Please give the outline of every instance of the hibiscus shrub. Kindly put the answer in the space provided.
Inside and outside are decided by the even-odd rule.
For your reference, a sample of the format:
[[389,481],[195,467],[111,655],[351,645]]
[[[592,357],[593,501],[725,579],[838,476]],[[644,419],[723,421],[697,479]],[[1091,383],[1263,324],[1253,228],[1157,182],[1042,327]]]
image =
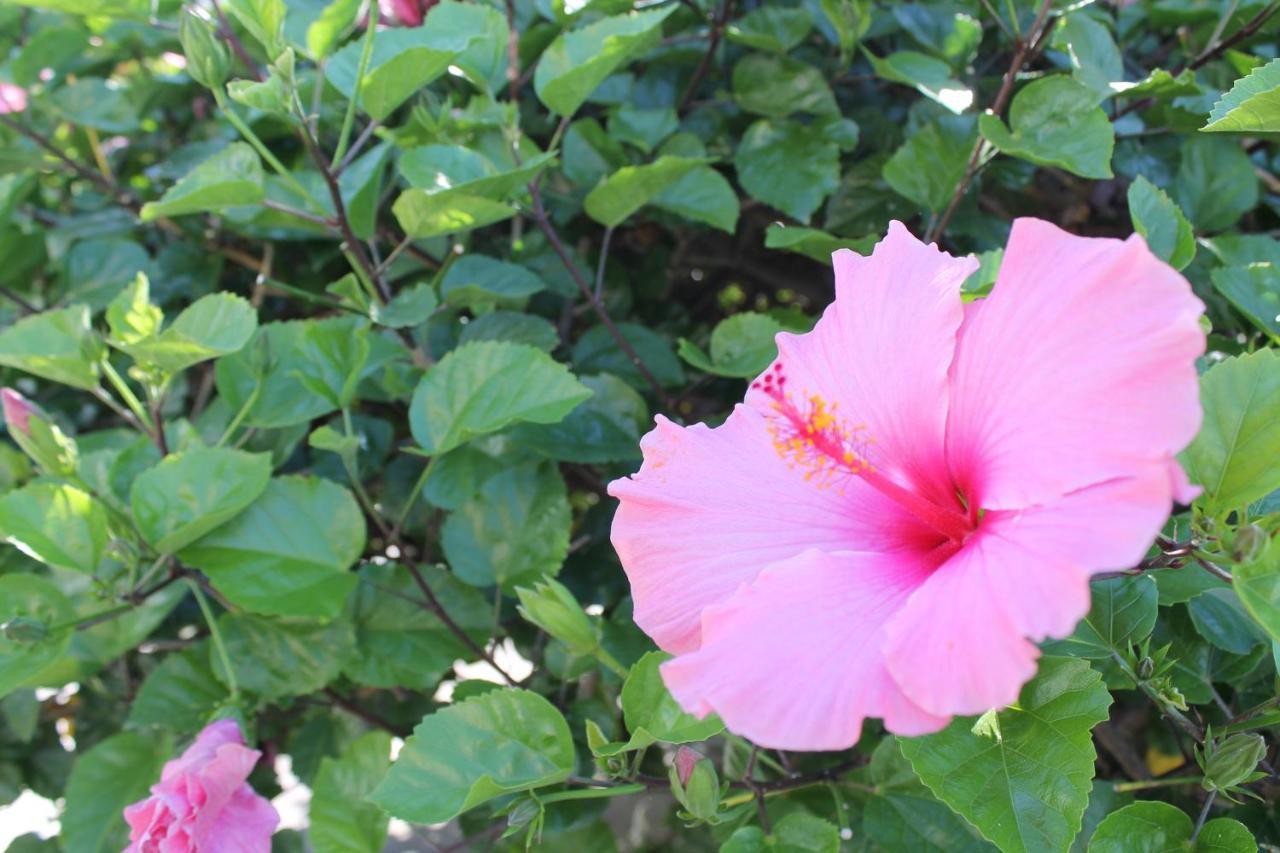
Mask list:
[[[1280,843],[1275,746],[1280,724],[1280,265],[1280,3],[1251,0],[929,0],[391,0],[11,0],[0,5],[0,549],[0,804],[0,839],[16,851],[708,850],[1250,851]],[[43,797],[57,823],[31,823]]]

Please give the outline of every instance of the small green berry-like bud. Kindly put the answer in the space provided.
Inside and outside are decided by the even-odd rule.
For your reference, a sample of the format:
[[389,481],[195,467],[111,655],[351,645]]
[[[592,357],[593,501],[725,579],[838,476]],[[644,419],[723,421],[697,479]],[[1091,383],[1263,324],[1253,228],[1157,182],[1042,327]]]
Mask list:
[[215,29],[211,21],[201,13],[188,6],[180,16],[179,37],[187,62],[187,72],[195,80],[209,89],[216,90],[222,86],[228,76],[230,65],[229,54],[217,37]]
[[700,821],[713,821],[719,810],[721,796],[719,781],[713,763],[700,753],[686,746],[680,746],[669,771],[669,776],[673,793],[689,815]]
[[1139,662],[1137,668],[1137,674],[1140,679],[1144,681],[1151,679],[1155,671],[1155,664],[1153,660],[1150,656],[1144,656]]
[[528,621],[562,642],[574,655],[585,656],[593,654],[599,643],[599,635],[595,626],[569,590],[557,581],[547,578],[530,589],[521,587],[516,590],[520,601],[519,612]]

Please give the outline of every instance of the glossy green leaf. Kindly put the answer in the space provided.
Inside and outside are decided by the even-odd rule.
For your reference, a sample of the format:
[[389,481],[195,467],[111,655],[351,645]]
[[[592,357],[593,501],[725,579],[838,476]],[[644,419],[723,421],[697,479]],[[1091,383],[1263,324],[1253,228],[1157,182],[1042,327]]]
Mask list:
[[310,392],[327,400],[333,408],[347,409],[355,399],[357,389],[369,357],[370,337],[368,321],[351,315],[331,319],[323,324],[310,324],[304,330],[298,354],[297,377]]
[[58,587],[43,578],[34,575],[14,573],[0,576],[0,625],[10,624],[12,620],[31,620],[35,634],[26,639],[10,638],[10,631],[0,631],[0,697],[5,696],[64,654],[71,642],[73,631],[69,624],[76,617],[71,603]]
[[839,181],[839,149],[836,144],[813,132],[805,126],[788,120],[777,122],[761,119],[750,126],[741,139],[734,161],[739,180],[749,194],[806,224],[824,198],[836,189]]
[[1175,268],[1181,270],[1194,259],[1196,251],[1195,238],[1190,224],[1179,208],[1167,195],[1144,177],[1138,176],[1130,186],[1128,193],[1128,203],[1134,230],[1145,238],[1152,252]]
[[453,262],[445,273],[440,285],[441,297],[445,303],[474,309],[494,306],[505,307],[522,307],[529,297],[545,289],[546,285],[538,276],[525,267],[477,254],[467,254]]
[[800,43],[809,33],[813,26],[813,17],[805,8],[765,5],[756,8],[738,18],[726,28],[726,37],[730,41],[756,49],[784,54]]
[[1072,635],[1062,640],[1050,641],[1046,649],[1051,653],[1097,660],[1109,660],[1113,653],[1126,653],[1130,645],[1136,645],[1149,636],[1157,618],[1159,597],[1156,581],[1149,574],[1130,577],[1096,580],[1090,585],[1092,601],[1089,613],[1076,628]]
[[1274,642],[1280,642],[1280,545],[1272,536],[1255,560],[1235,566],[1232,571],[1233,583],[1231,587],[1258,625],[1264,629]]
[[138,362],[157,366],[167,372],[173,373],[201,362],[239,351],[249,341],[257,327],[257,316],[253,308],[245,299],[230,293],[223,292],[202,297],[180,313],[170,325],[157,335],[120,347]]
[[63,309],[41,312],[19,320],[0,332],[0,364],[56,382],[83,389],[92,389],[98,385],[98,368],[91,353],[89,308],[79,305]]
[[1200,432],[1180,457],[1192,482],[1202,485],[1205,492],[1196,500],[1208,513],[1217,514],[1246,505],[1280,487],[1280,354],[1265,348],[1255,353],[1229,358],[1212,368],[1201,378],[1201,402],[1206,413]]
[[823,74],[816,68],[791,57],[757,53],[749,53],[735,65],[732,75],[732,86],[734,97],[740,107],[746,111],[772,118],[783,118],[794,113],[826,114],[838,112],[834,96]]
[[419,285],[399,291],[386,305],[374,304],[370,310],[370,316],[375,323],[392,328],[410,328],[425,322],[438,306],[438,300],[435,290],[428,285]]
[[556,423],[591,394],[565,367],[539,350],[524,345],[501,342],[469,343],[451,352],[429,371],[418,386],[411,404],[410,425],[414,438],[423,449],[433,455],[439,455],[474,438],[499,430],[515,422]]
[[486,341],[501,341],[532,346],[544,352],[552,352],[560,342],[558,330],[547,320],[539,316],[511,311],[498,310],[483,315],[468,322],[459,335],[459,344]]
[[744,826],[736,830],[720,847],[720,853],[838,853],[840,846],[840,832],[834,824],[803,811],[794,811],[779,821],[771,834],[766,835],[761,828],[753,826]]
[[976,124],[970,116],[941,117],[916,130],[885,164],[882,171],[884,179],[894,191],[935,213],[940,213],[947,205],[964,175],[977,134]]
[[651,163],[638,166],[626,166],[602,180],[584,199],[584,208],[587,214],[600,223],[611,227],[619,225],[632,214],[697,167],[704,165],[706,159],[663,156]]
[[344,34],[354,26],[361,5],[359,0],[333,0],[324,7],[321,14],[306,29],[306,48],[313,59],[324,59],[338,46]]
[[1198,231],[1219,231],[1233,226],[1244,213],[1256,206],[1259,198],[1258,179],[1247,156],[1233,140],[1220,137],[1191,137],[1181,144],[1179,165],[1172,189],[1172,196]]
[[728,180],[717,170],[710,166],[697,166],[667,186],[647,203],[653,206],[671,212],[692,221],[705,223],[728,233],[734,233],[739,215],[739,200]]
[[213,712],[228,699],[228,691],[215,677],[209,658],[208,644],[201,644],[168,656],[144,680],[129,710],[128,724],[133,727],[159,726],[180,734],[191,734],[200,729]]
[[1041,165],[1059,167],[1085,178],[1112,178],[1111,160],[1116,135],[1108,117],[1097,105],[1097,97],[1093,91],[1070,78],[1058,75],[1041,78],[1025,86],[1014,96],[1010,109],[1009,126],[992,114],[979,117],[979,127],[983,136],[1003,153]]
[[1249,614],[1234,588],[1209,590],[1193,598],[1187,605],[1192,622],[1197,632],[1214,647],[1239,655],[1248,654],[1257,646],[1267,641],[1267,636]]
[[227,600],[254,613],[331,618],[342,611],[346,597],[356,584],[356,576],[349,570],[363,552],[366,539],[365,517],[349,490],[324,479],[291,476],[272,479],[259,498],[233,519],[181,550],[180,559],[204,572]]
[[551,459],[588,464],[598,464],[639,458],[639,438],[651,423],[648,406],[642,397],[624,381],[607,373],[596,376],[582,377],[581,382],[592,391],[592,396],[576,407],[560,422],[553,424],[520,424],[509,433],[515,442]]
[[[350,623],[338,619],[326,624],[284,620],[246,614],[227,614],[219,619],[219,626],[238,687],[268,700],[310,693],[320,689],[338,677],[343,660],[354,650],[354,634]],[[228,681],[220,656],[211,647],[210,661],[219,680],[227,685]]]
[[1280,60],[1274,60],[1256,68],[1248,75],[1236,81],[1231,90],[1223,95],[1210,112],[1204,131],[1262,133],[1280,132]]
[[1079,829],[1088,802],[1095,757],[1089,730],[1107,717],[1111,699],[1098,674],[1084,661],[1046,656],[1040,659],[1038,675],[1024,687],[1017,704],[998,713],[999,735],[973,733],[973,718],[957,719],[940,733],[900,741],[901,749],[925,785],[1004,851],[1066,851]]
[[61,841],[65,849],[95,853],[125,849],[128,844],[128,828],[123,817],[124,807],[147,796],[149,787],[158,781],[164,762],[171,758],[172,742],[168,737],[125,732],[106,738],[78,756],[67,782],[65,807],[61,817]]
[[575,759],[572,737],[564,717],[545,698],[523,689],[493,690],[442,709],[425,717],[405,744],[394,766],[369,798],[397,817],[420,823],[441,823],[486,801],[504,794],[561,782],[573,771]]
[[464,232],[510,218],[516,211],[510,205],[461,190],[445,190],[437,192],[411,189],[402,193],[393,205],[393,213],[403,229],[410,236],[419,239]]
[[[373,118],[381,121],[415,93],[442,75],[461,52],[465,50],[477,34],[424,25],[417,27],[380,30],[375,37],[373,49],[364,77],[359,80],[359,104]],[[325,66],[325,76],[329,83],[347,99],[356,95],[360,56],[363,49],[363,39],[355,39],[333,54]]]
[[1224,296],[1259,329],[1269,334],[1273,340],[1280,341],[1280,269],[1270,263],[1255,263],[1244,266],[1233,266],[1214,268],[1211,273],[1211,280],[1215,289]]
[[450,190],[495,200],[503,200],[523,190],[536,175],[554,161],[555,154],[550,152],[523,159],[519,167],[503,171],[481,152],[459,145],[440,145],[436,144],[411,148],[402,154],[398,162],[398,169],[410,186],[434,193]]
[[238,142],[231,144],[200,164],[165,192],[161,199],[144,205],[140,215],[142,221],[149,222],[161,217],[171,217],[259,203],[265,198],[264,175],[259,155],[248,144]]
[[817,229],[773,223],[767,228],[765,234],[765,246],[801,254],[825,265],[831,264],[833,253],[841,249],[849,249],[859,254],[869,254],[877,241],[874,237],[853,239],[836,236]]
[[659,669],[661,664],[672,657],[663,652],[650,652],[642,657],[631,668],[621,692],[621,703],[627,730],[631,734],[625,750],[641,749],[658,742],[676,744],[707,740],[723,730],[723,724],[714,713],[700,719],[684,711],[676,702],[664,684]]
[[[643,391],[650,391],[650,386],[631,360],[630,356],[620,347],[609,329],[598,324],[577,340],[573,348],[574,366],[582,373],[613,373]],[[656,380],[664,387],[673,387],[684,383],[684,371],[669,342],[660,335],[643,325],[625,322],[616,324],[617,331],[630,346]]]
[[1258,844],[1244,825],[1230,818],[1219,818],[1206,822],[1193,842],[1193,823],[1191,817],[1174,805],[1157,801],[1144,801],[1134,803],[1116,811],[1103,820],[1093,835],[1088,848],[1089,853],[1165,853],[1169,851],[1193,851],[1197,853],[1255,853]]
[[741,312],[720,322],[712,332],[709,356],[689,341],[681,339],[678,353],[686,362],[699,369],[718,375],[742,378],[752,378],[768,367],[778,353],[774,335],[783,330],[781,324],[771,316],[750,312]]
[[864,48],[863,52],[878,76],[890,81],[914,87],[922,94],[957,114],[961,113],[973,104],[974,93],[962,83],[953,78],[950,66],[945,62],[915,51],[900,50],[881,58]]
[[96,572],[110,538],[107,513],[101,503],[85,492],[73,486],[48,482],[36,482],[0,496],[0,537],[29,555],[49,565],[89,574]]
[[222,448],[198,448],[171,455],[137,477],[132,484],[130,500],[135,522],[146,541],[162,554],[170,554],[190,544],[244,511],[266,488],[272,472],[269,456]]
[[1097,93],[1099,100],[1108,97],[1116,91],[1113,84],[1123,81],[1125,75],[1123,58],[1109,30],[1095,18],[1082,11],[1071,14],[1062,19],[1053,36],[1054,45],[1066,52],[1071,62],[1074,78]]
[[579,29],[563,33],[544,51],[539,59],[533,80],[535,92],[544,105],[561,116],[571,116],[600,84],[623,64],[656,46],[661,36],[661,24],[675,8],[667,7],[604,18]]
[[391,736],[385,732],[371,731],[358,738],[337,758],[324,758],[313,782],[308,835],[312,845],[319,853],[363,853],[382,849],[387,837],[388,817],[382,809],[366,800],[385,774],[390,763]]

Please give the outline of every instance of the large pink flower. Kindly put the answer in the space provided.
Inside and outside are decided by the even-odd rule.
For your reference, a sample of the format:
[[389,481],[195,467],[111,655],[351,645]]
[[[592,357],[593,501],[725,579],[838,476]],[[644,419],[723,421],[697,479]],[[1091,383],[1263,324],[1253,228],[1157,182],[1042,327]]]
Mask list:
[[130,826],[130,844],[124,853],[265,853],[271,849],[271,836],[280,818],[268,800],[255,793],[246,780],[261,754],[246,747],[236,722],[222,719],[207,726],[182,756],[166,763],[160,782],[151,787],[151,796],[126,808],[124,814]]
[[978,263],[925,246],[896,221],[870,257],[835,253],[836,299],[809,335],[779,334],[779,357],[720,428],[680,427],[662,417],[642,442],[645,463],[637,474],[609,486],[620,502],[611,536],[633,587],[636,622],[675,658],[663,666],[664,679],[681,705],[698,714],[717,712],[730,728],[770,748],[825,750],[856,743],[865,717],[880,717],[890,731],[910,736],[939,730],[955,714],[973,714],[1011,703],[1036,669],[1036,641],[1068,634],[1088,609],[1090,574],[1131,565],[1141,558],[1172,507],[1196,494],[1173,456],[1194,436],[1201,419],[1194,360],[1204,349],[1200,304],[1181,275],[1154,257],[1139,236],[1124,241],[1074,237],[1041,220],[1015,221],[994,293],[983,301],[963,304],[959,286]]

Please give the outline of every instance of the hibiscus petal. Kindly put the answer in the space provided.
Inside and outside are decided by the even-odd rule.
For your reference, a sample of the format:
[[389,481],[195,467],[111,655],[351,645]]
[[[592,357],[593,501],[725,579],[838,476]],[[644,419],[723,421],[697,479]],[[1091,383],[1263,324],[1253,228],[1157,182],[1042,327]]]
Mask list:
[[256,794],[247,784],[240,787],[220,814],[218,821],[209,828],[207,832],[195,839],[200,851],[217,851],[221,853],[260,853],[271,849],[270,838],[279,822],[279,815],[269,801]]
[[1153,460],[1168,461],[1193,438],[1201,419],[1194,359],[1204,351],[1204,338],[1198,319],[1204,308],[1180,274],[1156,258],[1138,235],[1124,241],[1073,236],[1045,221],[1022,219],[1015,221],[996,285],[980,310],[967,315],[961,328],[951,380],[951,403],[947,431],[948,456],[956,481],[969,497],[988,509],[1014,509],[1045,503],[1076,489],[1133,474]]
[[904,556],[846,552],[837,554],[808,551],[794,559],[771,566],[724,604],[709,608],[704,615],[702,648],[663,664],[663,678],[679,703],[694,713],[717,712],[731,730],[771,749],[834,750],[850,747],[858,740],[864,717],[882,717],[888,730],[908,736],[940,730],[948,719],[923,712],[903,694],[886,672],[881,655],[882,628],[926,574],[921,562]]
[[612,540],[631,583],[636,623],[663,648],[677,654],[698,648],[703,609],[725,600],[767,566],[813,548],[824,550],[881,550],[898,546],[919,527],[901,509],[858,481],[839,487],[821,488],[790,467],[774,448],[765,418],[757,411],[739,405],[722,426],[712,430],[703,425],[682,428],[662,417],[641,443],[645,461],[637,475],[610,483],[609,494],[621,500],[612,527]]
[[[815,393],[840,406],[838,412],[853,423],[866,425],[867,434],[874,440],[869,457],[876,467],[903,485],[936,500],[955,500],[943,460],[948,397],[948,369],[954,357],[956,337],[962,318],[961,284],[979,263],[972,257],[956,258],[916,239],[900,222],[892,222],[886,236],[868,258],[843,249],[833,254],[837,297],[812,331],[806,335],[779,334],[779,360],[790,392],[803,395]],[[748,403],[768,412],[773,400],[758,388],[748,395]]]
[[1090,609],[1089,576],[1094,572],[1131,566],[1140,560],[1170,511],[1173,484],[1164,465],[1150,464],[1139,475],[1075,491],[1053,505],[1026,510],[986,513],[979,530],[957,554],[933,573],[887,627],[886,657],[891,674],[907,695],[933,714],[974,714],[1015,702],[1022,684],[1034,674],[1038,650],[1028,641],[1069,635]]

